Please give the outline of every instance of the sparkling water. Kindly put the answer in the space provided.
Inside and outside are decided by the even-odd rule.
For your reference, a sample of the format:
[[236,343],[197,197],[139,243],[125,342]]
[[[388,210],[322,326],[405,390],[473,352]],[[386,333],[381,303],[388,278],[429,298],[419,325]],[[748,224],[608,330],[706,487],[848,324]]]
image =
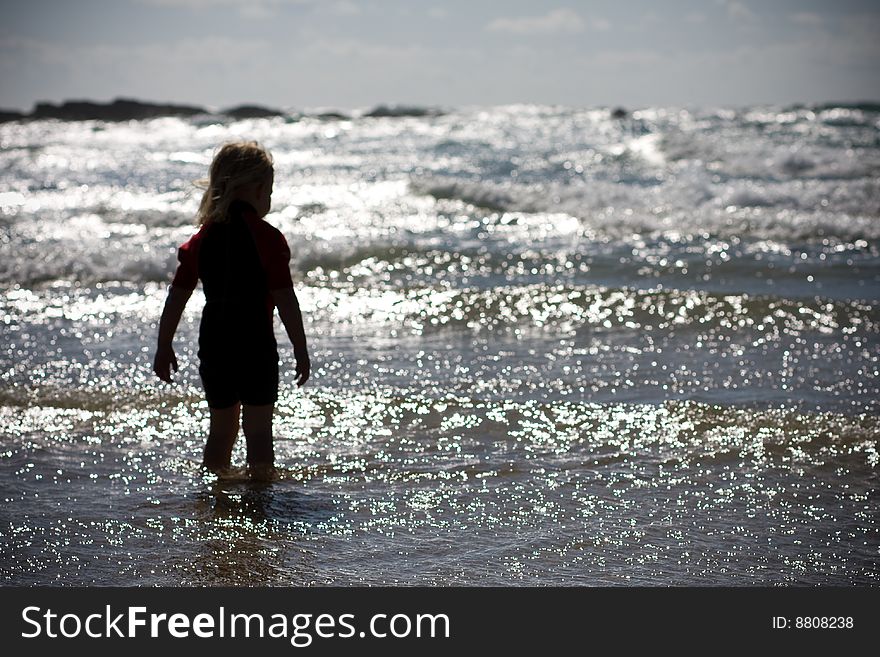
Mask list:
[[[511,106],[454,109],[440,115],[332,120],[311,116],[233,121],[206,116],[117,123],[40,121],[0,124],[0,547],[0,581],[10,584],[209,585],[398,584],[565,585],[877,584],[880,579],[880,455],[880,108],[870,106],[714,109],[648,108],[614,119],[607,109]],[[172,386],[151,374],[158,322],[179,245],[193,233],[198,189],[218,144],[237,138],[257,139],[272,151],[276,167],[273,209],[266,219],[285,234],[293,252],[291,267],[312,353],[313,377],[302,390],[293,386],[293,352],[277,320],[283,379],[275,420],[278,478],[266,484],[247,479],[241,438],[228,475],[205,475],[199,467],[208,423],[195,358],[202,292],[192,297],[174,343],[182,366]]]

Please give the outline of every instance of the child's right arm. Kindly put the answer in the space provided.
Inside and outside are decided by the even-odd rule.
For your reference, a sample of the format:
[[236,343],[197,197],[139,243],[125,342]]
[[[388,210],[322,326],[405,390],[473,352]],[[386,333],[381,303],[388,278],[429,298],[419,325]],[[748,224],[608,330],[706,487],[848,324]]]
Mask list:
[[173,338],[185,307],[192,293],[192,290],[172,285],[164,307],[159,326],[158,346],[154,361],[153,371],[161,380],[171,383],[171,370],[178,371],[178,363],[172,347]]

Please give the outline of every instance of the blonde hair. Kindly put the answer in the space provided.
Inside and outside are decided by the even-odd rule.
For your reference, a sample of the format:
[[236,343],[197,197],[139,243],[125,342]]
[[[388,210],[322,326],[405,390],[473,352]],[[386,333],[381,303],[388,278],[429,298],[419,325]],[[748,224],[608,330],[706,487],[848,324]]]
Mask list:
[[205,189],[197,213],[197,225],[204,225],[211,222],[222,222],[227,220],[227,211],[239,187],[246,184],[263,181],[273,170],[273,161],[269,152],[255,141],[238,141],[223,144],[215,154],[209,172],[209,178],[197,181],[197,185]]

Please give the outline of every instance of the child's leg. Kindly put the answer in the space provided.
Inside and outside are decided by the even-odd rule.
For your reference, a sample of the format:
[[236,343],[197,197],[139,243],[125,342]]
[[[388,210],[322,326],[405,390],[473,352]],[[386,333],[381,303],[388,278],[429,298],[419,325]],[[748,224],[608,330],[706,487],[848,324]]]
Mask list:
[[210,470],[218,470],[230,467],[231,454],[239,429],[240,404],[234,404],[233,406],[221,409],[210,409],[210,426],[208,438],[205,447],[203,465]]
[[271,468],[274,463],[274,455],[272,431],[272,420],[274,408],[274,404],[260,405],[250,405],[244,404],[242,418],[243,428],[247,443],[247,463],[252,468]]

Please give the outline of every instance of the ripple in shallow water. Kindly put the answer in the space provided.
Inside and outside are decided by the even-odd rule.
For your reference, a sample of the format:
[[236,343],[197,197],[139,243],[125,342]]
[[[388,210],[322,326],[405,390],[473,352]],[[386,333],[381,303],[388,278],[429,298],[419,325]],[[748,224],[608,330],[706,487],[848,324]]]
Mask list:
[[[279,406],[277,450],[281,471],[275,481],[258,483],[237,472],[218,478],[198,471],[203,425],[190,403],[129,410],[3,407],[4,508],[16,511],[3,520],[4,549],[0,572],[7,583],[198,584],[595,584],[877,583],[876,556],[880,543],[876,478],[880,429],[875,418],[779,409],[728,408],[692,403],[655,405],[488,402],[453,397],[438,399],[316,392],[285,398]],[[233,458],[243,462],[241,445]]]

